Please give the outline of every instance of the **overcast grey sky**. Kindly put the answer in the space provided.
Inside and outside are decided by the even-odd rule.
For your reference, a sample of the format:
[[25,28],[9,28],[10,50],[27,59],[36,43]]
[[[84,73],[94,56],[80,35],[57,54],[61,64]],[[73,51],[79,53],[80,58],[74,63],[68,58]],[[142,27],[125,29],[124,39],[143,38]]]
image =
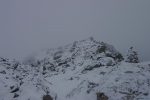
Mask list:
[[70,43],[71,43],[75,40],[81,40],[92,36],[98,40],[106,42],[111,44],[115,46],[119,50],[123,53],[127,51],[127,48],[131,46],[135,46],[144,60],[150,60],[150,45],[149,47],[150,39],[150,0],[0,0],[0,56],[9,58],[13,58],[20,59],[33,52],[43,48],[51,48],[56,47]]

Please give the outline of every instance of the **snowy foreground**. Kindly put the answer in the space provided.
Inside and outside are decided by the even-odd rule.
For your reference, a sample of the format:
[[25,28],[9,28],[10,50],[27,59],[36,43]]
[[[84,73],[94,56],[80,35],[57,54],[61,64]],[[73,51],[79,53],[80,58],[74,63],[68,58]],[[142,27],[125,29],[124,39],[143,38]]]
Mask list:
[[35,57],[36,59],[28,64],[22,64],[16,61],[13,61],[8,59],[0,58],[0,100],[42,100],[43,96],[44,95],[48,94],[52,96],[54,100],[96,100],[96,92],[103,92],[109,99],[107,100],[150,100],[150,62],[140,63],[128,63],[124,62],[120,55],[120,53],[112,46],[101,42],[97,42],[92,39],[88,39],[80,41],[74,43],[60,48],[54,49],[50,49],[42,52]]

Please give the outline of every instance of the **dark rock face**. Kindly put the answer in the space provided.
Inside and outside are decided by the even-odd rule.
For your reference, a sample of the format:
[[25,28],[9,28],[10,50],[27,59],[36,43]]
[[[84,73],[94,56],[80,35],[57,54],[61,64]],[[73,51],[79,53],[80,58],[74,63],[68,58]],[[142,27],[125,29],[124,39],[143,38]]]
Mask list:
[[97,98],[97,100],[108,100],[108,97],[103,93],[98,92],[97,94],[96,92]]
[[18,91],[19,91],[19,87],[18,87],[14,89],[9,93],[14,93]]
[[13,98],[16,98],[20,96],[16,93],[15,93]]
[[44,95],[43,98],[43,100],[53,100],[53,98],[49,95]]

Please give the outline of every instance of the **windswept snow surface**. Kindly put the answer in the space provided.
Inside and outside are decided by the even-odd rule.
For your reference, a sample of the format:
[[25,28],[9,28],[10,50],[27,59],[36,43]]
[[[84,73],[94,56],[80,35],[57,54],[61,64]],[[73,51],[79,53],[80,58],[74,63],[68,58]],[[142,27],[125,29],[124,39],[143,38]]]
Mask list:
[[48,94],[52,96],[54,100],[96,100],[96,92],[102,92],[108,96],[109,100],[150,100],[150,62],[140,63],[125,63],[122,58],[117,56],[120,54],[113,46],[102,42],[97,42],[91,38],[85,40],[74,42],[75,43],[60,48],[54,49],[50,49],[42,52],[35,57],[37,61],[32,64],[28,65],[22,64],[16,61],[2,58],[0,58],[0,100],[42,100],[43,95]]

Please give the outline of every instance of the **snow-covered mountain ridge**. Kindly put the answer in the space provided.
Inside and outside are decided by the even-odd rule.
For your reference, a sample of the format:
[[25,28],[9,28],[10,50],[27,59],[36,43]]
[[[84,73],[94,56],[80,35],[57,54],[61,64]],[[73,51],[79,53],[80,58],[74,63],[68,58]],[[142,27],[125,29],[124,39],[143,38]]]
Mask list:
[[82,41],[77,41],[72,44],[67,45],[63,47],[60,47],[56,49],[52,49],[46,50],[38,54],[35,59],[30,61],[30,63],[26,64],[22,64],[16,61],[2,58],[0,58],[0,100],[43,100],[43,95],[49,94],[54,100],[97,100],[96,93],[104,93],[108,98],[108,100],[150,100],[150,62],[144,63],[128,63],[124,62],[122,54],[117,51],[113,46],[103,42],[94,41],[93,37]]

